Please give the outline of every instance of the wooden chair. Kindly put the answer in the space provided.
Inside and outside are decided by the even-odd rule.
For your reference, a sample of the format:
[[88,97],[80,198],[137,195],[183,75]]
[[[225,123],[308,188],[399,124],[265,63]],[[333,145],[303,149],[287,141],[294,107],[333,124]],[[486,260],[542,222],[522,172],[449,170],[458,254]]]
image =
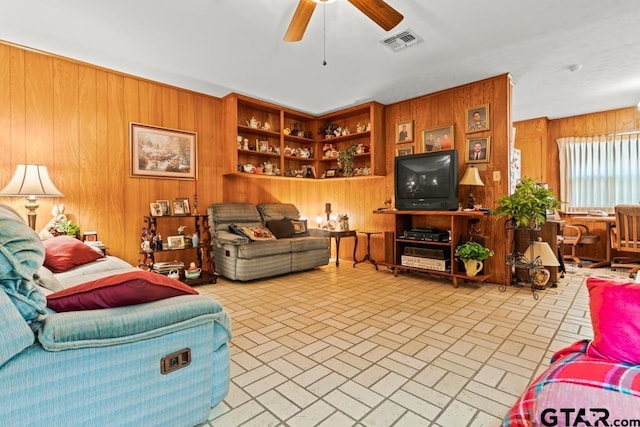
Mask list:
[[592,234],[587,226],[583,224],[572,224],[568,225],[564,225],[562,232],[562,241],[563,245],[568,245],[571,249],[571,254],[564,255],[563,259],[573,261],[579,265],[577,266],[582,266],[582,259],[576,254],[576,249],[580,246],[599,243],[600,239],[600,236]]
[[619,252],[626,252],[633,253],[633,256],[615,256],[612,260],[611,268],[630,268],[629,274],[632,278],[640,269],[640,205],[619,205],[615,206],[616,225],[611,229],[611,247]]

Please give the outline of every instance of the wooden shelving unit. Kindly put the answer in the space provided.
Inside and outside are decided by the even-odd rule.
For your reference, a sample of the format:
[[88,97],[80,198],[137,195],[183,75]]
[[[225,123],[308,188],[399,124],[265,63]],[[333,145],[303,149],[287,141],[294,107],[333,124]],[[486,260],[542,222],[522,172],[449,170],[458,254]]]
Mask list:
[[[333,144],[337,150],[342,150],[354,144],[366,147],[366,152],[355,156],[355,167],[374,175],[385,176],[384,123],[383,119],[384,107],[380,104],[373,102],[317,117],[238,94],[231,94],[224,98],[223,120],[225,132],[224,136],[225,174],[241,174],[251,176],[268,176],[272,178],[321,178],[326,169],[337,169],[337,159],[323,157],[323,146],[327,143]],[[350,134],[326,139],[321,129],[331,123],[348,128]],[[255,168],[268,162],[273,167],[271,172],[248,173],[245,169],[253,171],[248,164]],[[355,132],[359,127],[368,127],[367,131]],[[315,174],[309,174],[310,168]]]
[[[401,270],[425,272],[436,275],[450,278],[454,287],[458,286],[458,280],[464,280],[481,282],[489,280],[492,276],[491,272],[486,271],[486,265],[484,274],[471,277],[467,276],[465,272],[459,269],[457,261],[454,257],[454,251],[464,236],[468,235],[470,220],[482,218],[485,213],[473,211],[468,212],[462,211],[418,211],[385,210],[381,211],[374,211],[374,214],[394,215],[395,228],[394,233],[394,246],[393,267],[395,276]],[[402,265],[402,257],[406,247],[444,250],[449,262],[449,269],[445,271]],[[424,241],[404,238],[404,232],[418,227],[430,227],[450,231],[450,239],[446,241]]]
[[208,223],[208,215],[188,215],[184,216],[162,216],[158,217],[150,216],[143,216],[144,225],[141,235],[141,241],[146,241],[155,242],[156,237],[159,233],[158,221],[173,219],[180,219],[184,218],[193,219],[195,231],[199,238],[199,244],[195,246],[190,246],[182,248],[166,248],[166,238],[162,249],[157,249],[154,245],[148,250],[141,249],[139,253],[141,256],[137,266],[152,271],[155,263],[155,254],[194,250],[196,251],[197,267],[203,269],[199,278],[190,280],[185,278],[182,273],[180,280],[186,284],[193,285],[207,283],[216,283],[217,279],[215,272],[215,266],[211,249],[211,236]]

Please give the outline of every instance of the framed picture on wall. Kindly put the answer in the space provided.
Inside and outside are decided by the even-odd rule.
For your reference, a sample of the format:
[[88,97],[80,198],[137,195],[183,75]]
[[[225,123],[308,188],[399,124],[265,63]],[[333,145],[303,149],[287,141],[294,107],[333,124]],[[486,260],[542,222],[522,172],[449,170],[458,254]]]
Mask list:
[[413,120],[403,122],[396,124],[396,143],[403,143],[412,142],[414,139],[413,124]]
[[455,148],[454,143],[454,124],[423,130],[423,152],[428,152],[446,150],[451,150]]
[[466,109],[466,121],[467,119],[466,133],[472,133],[489,130],[490,128],[489,103],[475,107]]
[[130,123],[131,176],[135,177],[175,179],[195,179],[197,175],[196,151],[197,147],[197,134],[193,132],[171,129],[135,123]]
[[413,153],[413,146],[409,146],[409,147],[400,148],[396,149],[396,157],[403,156],[412,155]]
[[490,137],[483,137],[479,138],[468,138],[466,145],[466,152],[467,154],[465,158],[465,163],[488,163],[490,156]]

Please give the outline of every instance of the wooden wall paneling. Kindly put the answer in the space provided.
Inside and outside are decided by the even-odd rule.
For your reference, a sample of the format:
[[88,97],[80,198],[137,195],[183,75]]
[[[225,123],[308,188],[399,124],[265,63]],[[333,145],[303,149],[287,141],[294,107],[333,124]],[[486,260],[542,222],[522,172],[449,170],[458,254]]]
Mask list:
[[[26,132],[27,154],[30,163],[50,165],[52,151],[42,149],[41,147],[51,147],[53,140],[53,81],[52,58],[26,51],[25,56],[26,88]],[[52,170],[52,175],[56,172]]]
[[[131,161],[130,126],[130,122],[139,122],[141,101],[140,103],[140,87],[139,83],[136,79],[125,77],[123,80],[123,114],[124,118],[122,123],[123,135],[122,147],[124,152],[123,159],[123,178],[125,182],[124,200],[125,200],[125,212],[145,212],[149,211],[149,203],[151,201],[147,199],[148,192],[142,193],[142,183],[149,180],[130,177],[132,164]],[[133,258],[140,244],[140,236],[142,224],[142,218],[138,219],[137,215],[125,215],[124,228],[124,233],[126,246],[123,250],[127,251],[127,255]]]
[[123,76],[109,73],[107,77],[107,91],[108,95],[107,116],[107,138],[109,147],[108,156],[109,173],[107,175],[107,181],[109,185],[107,204],[109,208],[117,208],[121,215],[108,215],[109,230],[114,238],[113,242],[108,244],[118,253],[126,253],[126,241],[131,241],[135,236],[127,236],[125,232],[125,219],[130,217],[124,214],[127,210],[125,193],[126,189],[126,179],[129,168],[127,164],[128,154],[125,143],[127,132],[123,108],[124,94]]
[[[81,224],[81,219],[79,209],[81,194],[79,166],[80,150],[78,135],[79,105],[79,94],[78,90],[79,84],[78,66],[67,61],[54,58],[53,64],[53,137],[51,143],[50,162],[50,171],[51,179],[64,196],[61,200],[69,210],[65,209],[65,213],[74,223]],[[46,222],[52,219],[50,208],[38,215]]]
[[108,96],[107,81],[107,72],[100,70],[96,70],[96,131],[97,163],[94,178],[96,185],[96,191],[93,195],[99,202],[100,215],[96,224],[97,230],[101,240],[110,246],[110,252],[117,256],[125,258],[125,253],[116,251],[110,244],[117,238],[123,238],[116,233],[112,233],[109,227],[108,215],[105,215],[106,212],[120,212],[120,206],[111,206],[108,199],[109,183],[107,179],[109,172],[109,160],[108,117],[108,109],[107,100]]
[[2,188],[8,183],[12,176],[14,168],[11,163],[11,109],[12,105],[11,100],[11,47],[0,44],[0,99],[7,101],[0,103],[0,188]]
[[[78,137],[80,153],[77,160],[78,174],[79,204],[76,209],[79,217],[78,223],[82,232],[89,231],[98,231],[97,222],[101,212],[105,207],[95,195],[98,187],[96,173],[99,169],[98,165],[101,161],[98,155],[97,134],[96,70],[86,66],[78,66]],[[105,238],[99,234],[98,239]]]

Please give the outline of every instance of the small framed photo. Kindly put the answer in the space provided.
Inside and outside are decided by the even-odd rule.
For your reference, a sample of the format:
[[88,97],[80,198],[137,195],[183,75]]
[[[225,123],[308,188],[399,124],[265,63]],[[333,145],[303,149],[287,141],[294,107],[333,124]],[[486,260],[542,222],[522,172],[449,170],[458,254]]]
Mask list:
[[167,248],[170,249],[179,249],[184,248],[185,242],[184,237],[183,235],[180,235],[176,236],[168,236],[167,239]]
[[411,155],[413,154],[413,146],[408,146],[410,147],[400,148],[396,149],[396,157]]
[[423,130],[423,152],[428,152],[446,150],[451,150],[455,148],[454,141],[454,124],[434,128]]
[[413,142],[414,138],[413,125],[413,120],[399,123],[396,126],[396,143],[402,143]]
[[489,104],[485,104],[475,107],[466,109],[466,121],[467,119],[466,133],[472,133],[489,130],[490,129],[490,125]]
[[180,216],[184,215],[188,215],[185,212],[184,204],[183,199],[176,199],[172,201],[171,205],[171,209],[172,215]]
[[190,215],[190,203],[188,198],[181,198],[179,199],[174,199],[177,200],[182,200],[184,213],[186,215]]
[[87,231],[83,233],[83,241],[88,242],[94,242],[98,241],[97,232],[95,231]]
[[484,137],[480,138],[468,138],[466,144],[466,152],[467,154],[465,162],[468,163],[488,163],[490,156],[490,137]]
[[170,205],[169,200],[156,200],[156,201],[160,206],[162,210],[162,216],[170,216],[171,214],[170,209]]
[[162,216],[163,216],[163,213],[162,208],[160,204],[156,202],[152,202],[154,203],[150,203],[150,210],[151,216],[157,217]]
[[338,169],[332,168],[334,169],[329,169],[325,170],[325,177],[327,178],[336,177],[338,174]]

